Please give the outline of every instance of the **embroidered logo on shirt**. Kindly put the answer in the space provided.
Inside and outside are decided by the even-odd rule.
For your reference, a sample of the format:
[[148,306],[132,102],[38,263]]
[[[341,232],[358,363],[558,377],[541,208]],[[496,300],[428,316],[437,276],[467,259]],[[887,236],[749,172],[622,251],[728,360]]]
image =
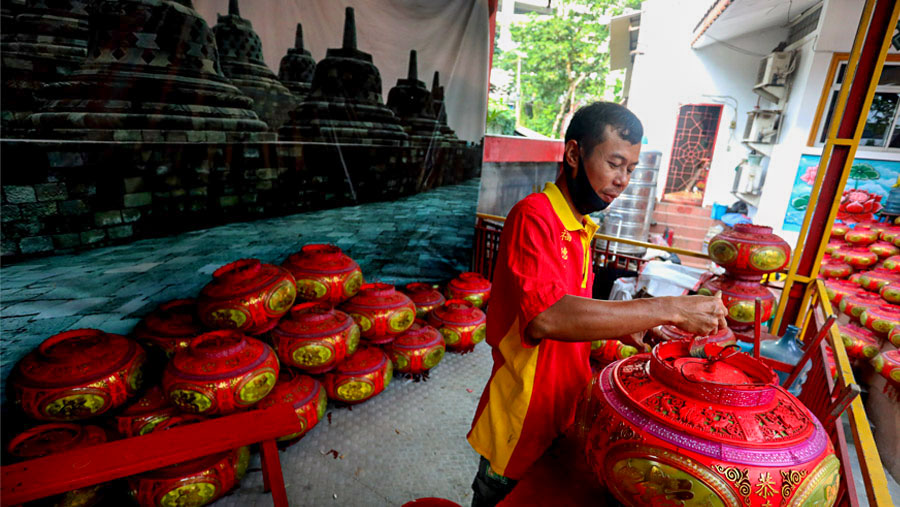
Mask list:
[[566,247],[562,245],[561,250],[561,255],[564,261],[568,259],[568,252]]
[[564,230],[561,234],[561,240],[564,241],[571,241],[572,238],[569,232],[570,231]]

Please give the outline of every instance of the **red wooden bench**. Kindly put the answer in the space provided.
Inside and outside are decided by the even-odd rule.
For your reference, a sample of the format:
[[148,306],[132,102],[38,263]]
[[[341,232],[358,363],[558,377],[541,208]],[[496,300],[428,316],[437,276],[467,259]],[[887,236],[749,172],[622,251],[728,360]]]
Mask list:
[[271,491],[275,507],[287,507],[288,503],[275,438],[300,431],[299,420],[293,408],[284,404],[264,410],[255,410],[174,428],[164,432],[154,433],[60,453],[15,464],[0,467],[0,506],[10,506],[129,476],[174,464],[260,442],[265,492]]

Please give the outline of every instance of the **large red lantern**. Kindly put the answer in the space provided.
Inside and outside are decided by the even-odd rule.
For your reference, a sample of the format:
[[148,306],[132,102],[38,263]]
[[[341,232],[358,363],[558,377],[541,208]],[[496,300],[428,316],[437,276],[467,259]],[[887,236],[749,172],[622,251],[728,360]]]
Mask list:
[[841,311],[846,315],[850,316],[852,320],[858,320],[862,312],[867,308],[883,304],[881,296],[860,290],[859,292],[853,294],[849,294],[842,298],[839,306]]
[[823,262],[820,268],[820,274],[825,278],[836,278],[841,279],[846,278],[853,273],[853,268],[849,265],[839,260],[831,259]]
[[439,363],[445,354],[446,347],[443,336],[433,327],[418,318],[407,331],[397,337],[386,349],[387,353],[393,364],[394,371],[417,378],[427,375],[428,371]]
[[883,299],[889,303],[894,304],[900,304],[900,281],[895,281],[887,284],[881,287],[879,293]]
[[411,326],[415,318],[416,308],[412,301],[404,294],[395,290],[393,285],[382,283],[363,284],[356,296],[344,303],[341,308],[352,316],[355,321],[359,324],[362,337],[374,344],[381,344],[388,343]]
[[881,268],[875,268],[870,270],[861,272],[858,282],[861,287],[871,292],[879,292],[881,288],[889,283],[900,281],[900,273],[895,273],[889,269]]
[[843,238],[843,237],[849,229],[849,226],[842,222],[837,219],[833,224],[831,231],[831,237],[838,238]]
[[270,392],[278,379],[279,363],[273,350],[265,343],[236,331],[225,330],[206,333],[194,339],[188,349],[177,352],[163,373],[162,387],[171,402],[185,412],[206,415],[222,415],[246,408],[258,402]]
[[416,317],[421,319],[427,318],[428,313],[437,307],[441,306],[446,300],[442,294],[429,283],[411,283],[406,285],[405,292],[415,304],[416,310]]
[[360,337],[360,329],[354,320],[346,313],[323,303],[302,303],[294,307],[288,315],[270,333],[270,338],[283,365],[294,367],[312,374],[328,372],[356,351]]
[[450,281],[447,286],[447,294],[449,299],[464,299],[472,302],[475,307],[482,308],[488,303],[491,295],[491,282],[485,278],[480,273],[474,272],[463,272],[456,278]]
[[865,327],[881,337],[887,337],[892,329],[900,323],[900,306],[889,304],[881,304],[877,306],[871,306],[863,309],[859,316],[859,320]]
[[359,265],[338,247],[330,244],[311,244],[303,246],[300,252],[290,255],[282,265],[292,273],[296,281],[298,298],[308,301],[321,302],[336,305],[351,298],[357,294],[363,282],[363,276]]
[[434,309],[429,317],[428,323],[439,331],[443,336],[448,350],[455,352],[467,352],[473,350],[476,345],[485,339],[486,331],[486,317],[483,311],[475,307],[473,303],[467,300],[451,299],[442,306]]
[[739,332],[753,327],[755,312],[755,300],[758,296],[762,301],[762,313],[760,320],[764,322],[771,318],[775,301],[774,295],[756,280],[736,278],[725,276],[718,276],[703,283],[698,293],[704,295],[714,295],[717,291],[722,291],[722,301],[728,311],[726,318],[729,328]]
[[846,295],[859,293],[863,291],[857,283],[847,280],[842,280],[828,279],[824,283],[829,300],[835,308],[839,307],[841,301]]
[[826,243],[825,254],[830,256],[839,248],[846,244],[842,239],[834,238],[829,240],[827,244]]
[[257,259],[243,259],[222,266],[213,273],[214,279],[202,289],[197,305],[200,319],[206,326],[216,329],[235,329],[250,335],[258,335],[271,329],[277,322],[292,306],[296,297],[296,286],[292,274],[283,268],[262,263]]
[[879,353],[879,339],[873,332],[865,328],[850,323],[838,326],[842,340],[844,344],[847,355],[852,358],[859,358],[870,359]]
[[138,391],[142,382],[142,367],[146,359],[146,353],[137,343],[123,336],[105,333],[94,329],[78,329],[64,332],[48,338],[19,362],[11,376],[14,402],[31,418],[46,421],[66,421],[81,420],[100,415],[121,405]]
[[867,246],[877,241],[879,236],[879,231],[862,224],[858,224],[857,226],[849,230],[844,236],[844,240],[849,243],[858,246]]
[[895,255],[887,258],[883,261],[883,267],[892,271],[896,272],[900,272],[900,255]]
[[867,248],[865,247],[842,247],[837,250],[843,261],[856,269],[866,269],[875,264],[878,260],[878,256]]
[[897,247],[890,243],[882,241],[879,241],[872,244],[868,247],[870,251],[874,252],[881,259],[883,259],[895,255],[900,254],[900,248]]
[[132,437],[146,434],[150,432],[159,424],[182,413],[179,409],[171,404],[159,386],[153,386],[141,397],[136,400],[115,417],[117,430],[123,437]]
[[144,318],[136,327],[133,333],[134,337],[141,342],[163,351],[168,358],[172,357],[177,350],[186,348],[192,339],[198,336],[206,331],[198,317],[195,299],[179,299],[164,303]]
[[383,391],[391,381],[393,373],[392,363],[386,354],[377,347],[361,347],[358,351],[335,369],[325,375],[323,382],[325,386],[329,399],[349,404],[361,403],[375,396]]
[[887,381],[884,390],[894,401],[898,401],[898,397],[900,397],[900,350],[889,350],[884,351],[877,355],[870,361],[874,368],[875,372],[884,377]]
[[594,378],[579,405],[576,424],[593,475],[621,502],[628,506],[667,505],[712,505],[741,506],[833,504],[838,493],[840,465],[824,427],[807,408],[778,384],[775,373],[753,357],[710,344],[705,349],[711,358],[690,357],[688,340],[660,344],[649,354],[641,354],[610,364]]
[[708,248],[709,255],[715,262],[723,267],[731,274],[741,276],[754,276],[779,270],[785,267],[790,260],[791,248],[783,239],[772,233],[772,227],[748,224],[736,224],[732,230],[724,231],[711,239]]
[[277,405],[287,404],[293,407],[300,421],[300,431],[278,438],[278,442],[288,442],[292,443],[298,441],[325,417],[328,400],[325,389],[321,382],[312,377],[296,373],[286,369],[280,373],[278,382],[270,393],[255,406],[259,409],[265,409]]

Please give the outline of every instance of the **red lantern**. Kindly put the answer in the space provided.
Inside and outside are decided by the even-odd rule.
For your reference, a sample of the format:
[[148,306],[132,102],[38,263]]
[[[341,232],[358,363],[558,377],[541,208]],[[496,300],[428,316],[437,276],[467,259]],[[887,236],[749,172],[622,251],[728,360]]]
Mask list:
[[736,331],[746,330],[753,326],[755,311],[755,299],[758,297],[762,299],[762,312],[761,321],[764,322],[771,318],[775,299],[771,292],[757,281],[721,276],[717,276],[703,283],[698,293],[704,295],[713,295],[718,291],[722,291],[722,300],[728,312],[726,319],[730,328]]
[[243,259],[222,266],[213,273],[214,280],[203,288],[198,303],[198,312],[201,320],[206,326],[216,329],[235,329],[247,334],[258,335],[271,329],[277,322],[293,305],[296,295],[296,287],[293,277],[287,270],[273,265],[261,263],[258,259]]
[[831,231],[831,237],[836,238],[843,238],[843,237],[849,229],[847,225],[837,219],[833,224]]
[[149,314],[138,324],[133,333],[134,337],[140,341],[163,351],[169,359],[178,349],[186,349],[191,340],[205,331],[197,316],[196,300],[192,299],[177,299],[162,304],[156,310]]
[[467,352],[473,350],[478,343],[484,340],[486,331],[486,317],[483,311],[475,307],[473,303],[467,300],[452,299],[447,301],[444,305],[433,310],[429,318],[428,323],[439,331],[443,336],[448,350],[455,352]]
[[596,340],[591,343],[591,349],[590,358],[602,364],[607,364],[617,360],[633,356],[638,353],[638,349],[633,346],[627,345],[618,340]]
[[255,406],[259,409],[265,409],[277,405],[288,404],[293,407],[301,423],[301,428],[299,432],[278,438],[278,442],[288,442],[293,443],[298,441],[325,417],[328,399],[324,387],[318,380],[306,375],[302,375],[286,369],[281,372],[278,382],[270,393]]
[[872,244],[868,247],[870,251],[874,252],[880,259],[883,259],[895,255],[900,254],[900,248],[897,247],[890,243],[882,241],[879,241]]
[[841,259],[846,263],[857,269],[865,269],[875,264],[878,260],[878,256],[867,248],[863,247],[851,247],[849,248],[841,248],[837,250],[841,255]]
[[825,278],[835,278],[842,279],[850,276],[853,272],[853,268],[849,265],[843,262],[836,260],[824,261],[820,268],[820,274]]
[[866,308],[883,304],[881,296],[860,290],[859,292],[853,294],[849,294],[842,298],[839,306],[841,311],[845,314],[851,317],[851,320],[859,320],[861,314]]
[[865,225],[860,224],[848,231],[844,236],[845,241],[856,246],[867,246],[877,241],[879,233]]
[[900,326],[894,326],[891,330],[888,335],[888,340],[896,347],[900,347]]
[[475,272],[463,272],[459,276],[448,283],[447,290],[448,299],[464,299],[473,303],[476,308],[481,308],[487,305],[489,301],[491,293],[491,283],[479,273]]
[[[29,429],[12,439],[7,447],[9,454],[22,460],[27,460],[51,455],[63,452],[102,444],[107,441],[107,434],[103,429],[97,426],[89,425],[84,426],[70,423],[54,423],[37,426]],[[42,500],[40,504],[52,505],[56,507],[83,507],[97,504],[102,498],[102,493],[105,483],[74,490]]]
[[312,374],[328,372],[356,351],[360,337],[360,328],[348,314],[322,303],[303,303],[294,307],[288,315],[270,333],[270,338],[283,365],[291,366]]
[[16,366],[11,378],[14,401],[31,418],[47,421],[66,421],[81,420],[100,415],[122,404],[137,392],[142,382],[142,367],[146,359],[146,353],[137,343],[123,336],[105,333],[94,329],[79,329],[64,332],[50,337],[22,359]]
[[835,308],[838,308],[844,296],[850,294],[854,294],[862,292],[862,290],[857,283],[847,280],[828,279],[824,283],[829,300]]
[[722,232],[711,239],[708,248],[709,255],[715,262],[723,267],[731,274],[735,275],[752,276],[780,270],[786,266],[790,260],[791,248],[782,238],[772,233],[772,227],[747,224],[736,224],[732,230]]
[[410,298],[416,306],[416,317],[422,319],[427,318],[427,314],[435,308],[440,306],[446,301],[443,295],[436,289],[429,284],[425,283],[410,283],[405,287],[405,292]]
[[889,303],[894,304],[900,304],[900,281],[893,281],[881,287],[879,293],[883,299]]
[[428,371],[439,363],[445,354],[446,347],[443,336],[434,328],[418,318],[407,331],[397,337],[386,349],[387,353],[393,364],[394,371],[417,378],[427,375]]
[[879,353],[879,338],[869,330],[850,323],[839,325],[840,334],[848,356],[852,358],[861,358],[870,359]]
[[871,306],[863,309],[859,316],[859,321],[868,329],[882,337],[887,337],[892,329],[900,323],[900,307],[889,304],[881,304],[878,306]]
[[321,302],[336,305],[351,298],[357,294],[363,282],[363,276],[359,265],[338,247],[330,244],[312,244],[302,247],[300,252],[290,255],[283,264],[292,274],[296,280],[298,298],[308,301]]
[[834,238],[829,240],[827,244],[824,252],[830,256],[839,248],[847,244],[841,239],[839,238]]
[[223,415],[254,405],[269,393],[277,381],[279,365],[276,355],[268,345],[256,339],[246,336],[239,332],[226,330],[207,333],[195,338],[186,350],[178,351],[163,372],[162,387],[171,402],[185,412],[206,415]]
[[376,347],[368,347],[364,346],[334,370],[326,374],[323,381],[329,399],[349,404],[356,404],[367,400],[382,392],[391,381],[393,372],[392,363],[385,353]]
[[900,272],[900,255],[895,255],[887,258],[883,261],[883,267],[892,271],[896,272]]
[[882,352],[871,360],[871,364],[873,365],[875,372],[884,377],[887,381],[884,390],[894,401],[898,401],[898,390],[900,390],[900,350],[890,350]]
[[362,337],[374,344],[383,344],[388,343],[411,326],[415,318],[416,312],[415,306],[409,297],[400,292],[396,291],[393,285],[382,283],[363,284],[358,294],[342,305],[342,309],[351,315],[360,327]]
[[622,503],[629,506],[690,504],[742,506],[801,505],[811,501],[830,506],[837,498],[840,465],[824,427],[806,407],[777,384],[776,374],[757,359],[711,344],[706,347],[711,359],[690,357],[688,341],[661,343],[649,354],[640,354],[611,364],[595,376],[579,406],[575,421],[592,474]]
[[900,227],[893,225],[887,224],[885,228],[883,228],[879,234],[879,239],[885,242],[893,244],[894,241],[897,236],[900,235]]
[[123,410],[120,414],[115,417],[117,430],[123,437],[132,437],[146,434],[153,430],[157,425],[166,420],[181,413],[179,409],[171,404],[159,386],[153,386],[140,398]]
[[875,268],[871,270],[861,272],[858,282],[861,287],[871,292],[879,292],[881,288],[889,283],[900,281],[900,274],[884,268]]
[[697,347],[702,347],[709,343],[715,343],[721,346],[731,345],[737,343],[737,338],[730,328],[726,327],[711,335],[704,337],[699,337],[695,334],[684,331],[675,326],[669,325],[663,325],[653,330],[662,337],[662,341],[683,340],[692,340],[692,344]]

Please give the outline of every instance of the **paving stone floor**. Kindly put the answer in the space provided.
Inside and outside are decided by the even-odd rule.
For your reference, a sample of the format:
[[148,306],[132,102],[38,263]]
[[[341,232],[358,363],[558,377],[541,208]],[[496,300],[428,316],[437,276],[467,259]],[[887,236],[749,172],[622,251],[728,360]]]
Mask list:
[[[383,281],[400,285],[413,281],[444,282],[469,266],[479,184],[477,179],[390,202],[369,204],[230,225],[67,255],[36,259],[1,267],[0,281],[0,397],[13,364],[47,337],[69,329],[89,327],[127,335],[145,314],[167,300],[196,295],[216,268],[235,259],[252,257],[278,264],[304,244],[326,242],[337,244],[359,263],[367,281]],[[482,345],[469,355],[448,354],[426,383],[396,378],[382,395],[352,409],[330,407],[331,425],[325,420],[304,439],[280,454],[291,505],[398,505],[420,497],[439,496],[466,505],[471,502],[470,486],[478,459],[464,439],[491,366],[489,347]],[[217,503],[226,506],[271,505],[271,497],[262,493],[262,473],[250,472],[239,490]],[[332,449],[339,452],[338,459],[327,453]]]

